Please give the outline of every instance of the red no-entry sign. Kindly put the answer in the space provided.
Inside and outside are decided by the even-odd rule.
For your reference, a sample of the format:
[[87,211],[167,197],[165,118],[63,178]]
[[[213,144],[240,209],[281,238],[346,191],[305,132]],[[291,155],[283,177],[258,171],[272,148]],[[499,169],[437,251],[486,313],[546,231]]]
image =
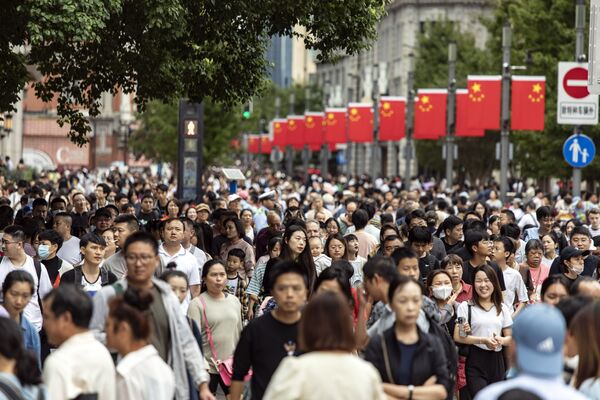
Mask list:
[[580,67],[576,67],[567,71],[564,77],[562,82],[565,92],[570,96],[577,99],[580,99],[588,96],[589,92],[587,86],[588,73],[587,69]]

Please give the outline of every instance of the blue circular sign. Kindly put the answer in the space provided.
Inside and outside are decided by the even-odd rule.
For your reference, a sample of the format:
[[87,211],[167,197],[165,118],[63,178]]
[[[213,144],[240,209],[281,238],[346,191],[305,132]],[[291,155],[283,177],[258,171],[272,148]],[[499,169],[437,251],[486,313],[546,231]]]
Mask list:
[[596,149],[593,140],[588,136],[581,134],[574,134],[566,140],[563,146],[563,155],[567,163],[573,167],[578,168],[582,168],[588,166],[594,159]]

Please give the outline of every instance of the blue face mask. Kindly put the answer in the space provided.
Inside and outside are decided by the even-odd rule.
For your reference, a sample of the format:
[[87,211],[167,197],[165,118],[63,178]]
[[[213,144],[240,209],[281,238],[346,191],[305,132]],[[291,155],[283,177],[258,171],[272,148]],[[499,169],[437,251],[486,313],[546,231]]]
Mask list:
[[48,245],[39,244],[37,253],[41,260],[45,260],[49,257],[50,253],[50,246]]

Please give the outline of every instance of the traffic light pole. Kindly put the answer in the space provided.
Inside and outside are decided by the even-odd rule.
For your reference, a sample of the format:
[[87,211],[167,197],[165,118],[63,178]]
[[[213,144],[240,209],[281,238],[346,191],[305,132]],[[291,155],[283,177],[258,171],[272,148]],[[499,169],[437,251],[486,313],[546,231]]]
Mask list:
[[[293,162],[294,152],[291,145],[286,145],[286,173],[290,178],[293,174]],[[289,98],[289,114],[294,116],[295,102],[295,93],[291,92]]]
[[406,190],[410,188],[411,172],[411,164],[413,156],[413,146],[414,98],[414,56],[411,52],[409,55],[409,62],[407,86],[407,107],[405,129],[406,140],[404,157],[405,159],[405,167],[404,182]]
[[500,152],[500,182],[501,200],[504,204],[507,200],[508,184],[509,145],[510,125],[510,96],[511,74],[510,58],[511,44],[511,25],[507,22],[502,29],[503,64],[502,83],[501,131]]
[[455,138],[455,126],[456,96],[456,81],[455,77],[456,71],[456,64],[457,50],[455,42],[450,42],[448,48],[448,100],[446,144],[446,183],[448,189],[452,190],[453,182],[453,169]]
[[[576,3],[575,23],[576,39],[576,45],[575,58],[577,62],[585,61],[586,57],[584,50],[584,41],[585,19],[585,0],[577,0]],[[581,192],[582,172],[581,168],[573,168],[572,178],[573,182],[573,196],[581,196]],[[581,128],[576,126],[574,129],[574,134],[581,133]]]

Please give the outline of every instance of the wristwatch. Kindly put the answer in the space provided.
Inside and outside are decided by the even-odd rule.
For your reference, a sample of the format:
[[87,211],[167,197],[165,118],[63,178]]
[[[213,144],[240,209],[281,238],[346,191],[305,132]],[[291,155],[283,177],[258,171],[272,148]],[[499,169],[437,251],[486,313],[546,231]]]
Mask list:
[[412,400],[414,388],[414,385],[409,385],[407,386],[408,390],[408,400]]

